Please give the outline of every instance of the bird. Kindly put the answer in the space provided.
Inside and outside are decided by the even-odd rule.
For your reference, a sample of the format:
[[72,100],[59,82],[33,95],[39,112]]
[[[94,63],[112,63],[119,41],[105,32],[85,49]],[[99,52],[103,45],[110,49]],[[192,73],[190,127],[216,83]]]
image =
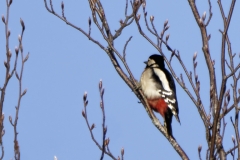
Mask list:
[[167,134],[172,137],[174,138],[172,134],[172,128],[171,126],[173,114],[177,120],[181,125],[180,120],[178,115],[179,111],[175,85],[174,80],[171,74],[165,67],[164,60],[163,56],[155,54],[152,54],[148,59],[148,61],[144,62],[146,66],[141,76],[140,81],[140,87],[143,93],[146,98],[150,108],[156,112],[160,113],[164,120],[164,124],[167,130]]

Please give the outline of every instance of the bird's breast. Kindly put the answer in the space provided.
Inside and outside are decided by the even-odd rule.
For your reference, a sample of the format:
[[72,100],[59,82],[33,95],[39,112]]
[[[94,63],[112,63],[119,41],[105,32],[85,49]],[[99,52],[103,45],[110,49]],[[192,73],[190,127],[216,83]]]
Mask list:
[[156,86],[159,86],[155,83],[157,83],[155,79],[152,78],[152,74],[153,74],[152,70],[148,69],[146,69],[143,73],[140,80],[141,86],[141,90],[142,88],[143,93],[147,99],[156,99],[161,97],[161,94],[159,92],[159,88]]

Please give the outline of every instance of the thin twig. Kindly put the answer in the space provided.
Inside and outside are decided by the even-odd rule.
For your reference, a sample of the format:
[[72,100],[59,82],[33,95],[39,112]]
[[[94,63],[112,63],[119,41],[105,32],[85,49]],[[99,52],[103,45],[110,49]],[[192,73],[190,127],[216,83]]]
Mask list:
[[104,102],[103,98],[104,92],[104,88],[102,88],[102,81],[100,81],[99,84],[100,100],[101,98],[100,105],[102,112],[103,117],[102,124],[102,133],[103,131],[102,135],[103,133],[102,140],[102,152],[100,160],[103,160],[105,151],[105,141],[107,130],[106,126],[105,125],[105,113]]
[[129,37],[129,38],[126,42],[124,46],[123,53],[123,58],[126,63],[126,49],[129,42],[131,41],[132,37],[133,36]]
[[[15,160],[20,160],[20,151],[18,139],[18,135],[17,128],[19,112],[21,101],[22,97],[26,94],[27,90],[22,91],[22,80],[24,68],[24,66],[29,57],[29,52],[24,58],[23,47],[22,41],[23,39],[23,35],[25,28],[25,27],[24,23],[22,19],[20,19],[21,27],[22,25],[22,30],[21,37],[19,39],[19,47],[18,47],[20,51],[21,55],[21,62],[20,77],[17,73],[17,71],[15,71],[15,73],[19,83],[19,93],[18,102],[16,107],[16,111],[15,118],[13,125],[14,129],[14,146],[15,156]],[[12,123],[11,120],[10,122]]]
[[227,155],[239,147],[237,146],[234,147],[228,151],[226,152],[226,156]]
[[207,23],[204,25],[207,27],[211,20],[213,14],[212,13],[212,9],[211,0],[208,0],[209,6],[209,15],[210,13]]
[[[86,92],[84,93],[83,98],[84,110],[82,111],[82,115],[85,120],[89,131],[92,139],[93,141],[99,149],[99,150],[103,151],[101,153],[101,158],[102,160],[104,156],[104,152],[106,154],[114,160],[117,160],[117,158],[112,154],[108,148],[108,146],[110,139],[105,139],[107,131],[105,125],[105,114],[103,100],[103,95],[104,91],[102,87],[102,83],[100,80],[99,87],[100,95],[101,99],[100,106],[102,111],[103,117],[103,124],[102,122],[103,130],[103,139],[102,146],[98,143],[94,136],[93,131],[94,127],[95,129],[95,125],[94,123],[90,126],[89,124],[87,112],[87,104],[88,106],[87,94]],[[104,148],[107,147],[107,150]]]

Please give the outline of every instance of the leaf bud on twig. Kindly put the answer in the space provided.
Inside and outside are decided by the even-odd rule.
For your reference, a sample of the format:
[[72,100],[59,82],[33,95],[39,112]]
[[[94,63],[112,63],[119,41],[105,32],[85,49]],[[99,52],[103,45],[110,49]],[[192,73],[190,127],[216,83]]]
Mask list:
[[5,18],[3,14],[2,17],[2,21],[5,25]]
[[199,145],[198,148],[198,152],[200,153],[202,149],[202,145]]
[[19,42],[21,42],[21,35],[19,35],[18,38]]
[[164,30],[167,31],[170,27],[171,26],[166,26]]
[[28,89],[25,89],[22,94],[21,96],[24,96],[26,94],[27,90]]
[[161,39],[162,38],[164,33],[163,30],[160,34]]
[[12,3],[12,0],[10,0],[8,5],[9,7]]
[[119,21],[119,22],[122,27],[124,23],[122,19]]
[[202,27],[203,21],[202,23],[202,18],[199,19],[199,23]]
[[22,28],[22,30],[25,30],[25,26],[24,22],[20,17],[20,21]]
[[205,10],[202,16],[202,20],[205,21],[206,16],[206,12]]
[[108,133],[107,132],[107,127],[104,127],[104,134]]
[[108,147],[108,145],[110,141],[110,140],[111,139],[107,138],[104,143],[106,147],[107,145]]
[[9,120],[12,125],[12,118],[13,117],[9,116]]
[[169,33],[166,37],[166,41],[168,41],[170,35]]
[[230,100],[230,92],[227,96],[228,104]]
[[213,67],[215,64],[215,60],[213,60],[212,63]]
[[154,20],[154,16],[150,16],[150,21],[153,22]]
[[7,37],[9,37],[11,33],[9,29],[7,32]]
[[2,138],[4,136],[5,132],[4,128],[2,131]]
[[146,5],[146,1],[143,1],[142,4],[142,6],[145,10]]
[[211,36],[211,34],[209,34],[207,38],[208,38],[208,42],[210,40]]
[[95,124],[93,123],[90,129],[91,130],[93,130],[95,128]]
[[87,97],[87,92],[84,92],[83,99],[84,103],[86,101]]
[[16,55],[18,55],[19,49],[18,47],[15,47],[15,51]]
[[235,146],[235,139],[233,135],[232,136],[232,140]]
[[8,79],[12,78],[11,77],[10,73],[8,73],[7,78]]
[[121,150],[121,154],[123,157],[124,153],[124,148],[122,148]]
[[198,79],[198,74],[196,74],[195,76],[195,80],[197,83]]
[[137,20],[140,20],[141,14],[138,14],[137,16]]
[[7,55],[7,56],[11,58],[12,54],[10,48]]
[[91,26],[91,20],[90,16],[88,20],[89,26]]
[[99,89],[102,89],[102,79],[100,79],[99,85]]
[[145,12],[144,14],[145,18],[147,16],[147,12]]
[[83,109],[82,111],[82,115],[85,119],[86,118],[85,115],[85,113]]
[[195,52],[193,57],[193,61],[195,61],[197,57],[197,52]]
[[195,62],[194,65],[194,70],[197,66],[197,62]]
[[4,64],[7,69],[8,67],[6,60],[5,62],[4,60]]
[[229,94],[230,92],[230,89],[228,89],[225,94],[226,98]]
[[166,19],[166,21],[164,23],[164,29],[166,27],[168,23],[168,19]]
[[29,57],[29,53],[28,53],[24,60],[25,63],[27,61]]
[[61,9],[64,10],[64,2],[62,1],[61,5]]

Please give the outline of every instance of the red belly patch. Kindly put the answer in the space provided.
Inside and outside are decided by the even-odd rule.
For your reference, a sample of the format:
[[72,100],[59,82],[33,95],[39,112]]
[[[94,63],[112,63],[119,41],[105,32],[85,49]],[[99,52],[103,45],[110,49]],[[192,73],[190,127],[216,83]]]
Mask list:
[[159,113],[161,114],[164,119],[165,117],[165,113],[167,112],[167,108],[168,106],[166,102],[165,103],[164,99],[160,98],[162,99],[148,100],[148,102],[150,106],[154,111]]

